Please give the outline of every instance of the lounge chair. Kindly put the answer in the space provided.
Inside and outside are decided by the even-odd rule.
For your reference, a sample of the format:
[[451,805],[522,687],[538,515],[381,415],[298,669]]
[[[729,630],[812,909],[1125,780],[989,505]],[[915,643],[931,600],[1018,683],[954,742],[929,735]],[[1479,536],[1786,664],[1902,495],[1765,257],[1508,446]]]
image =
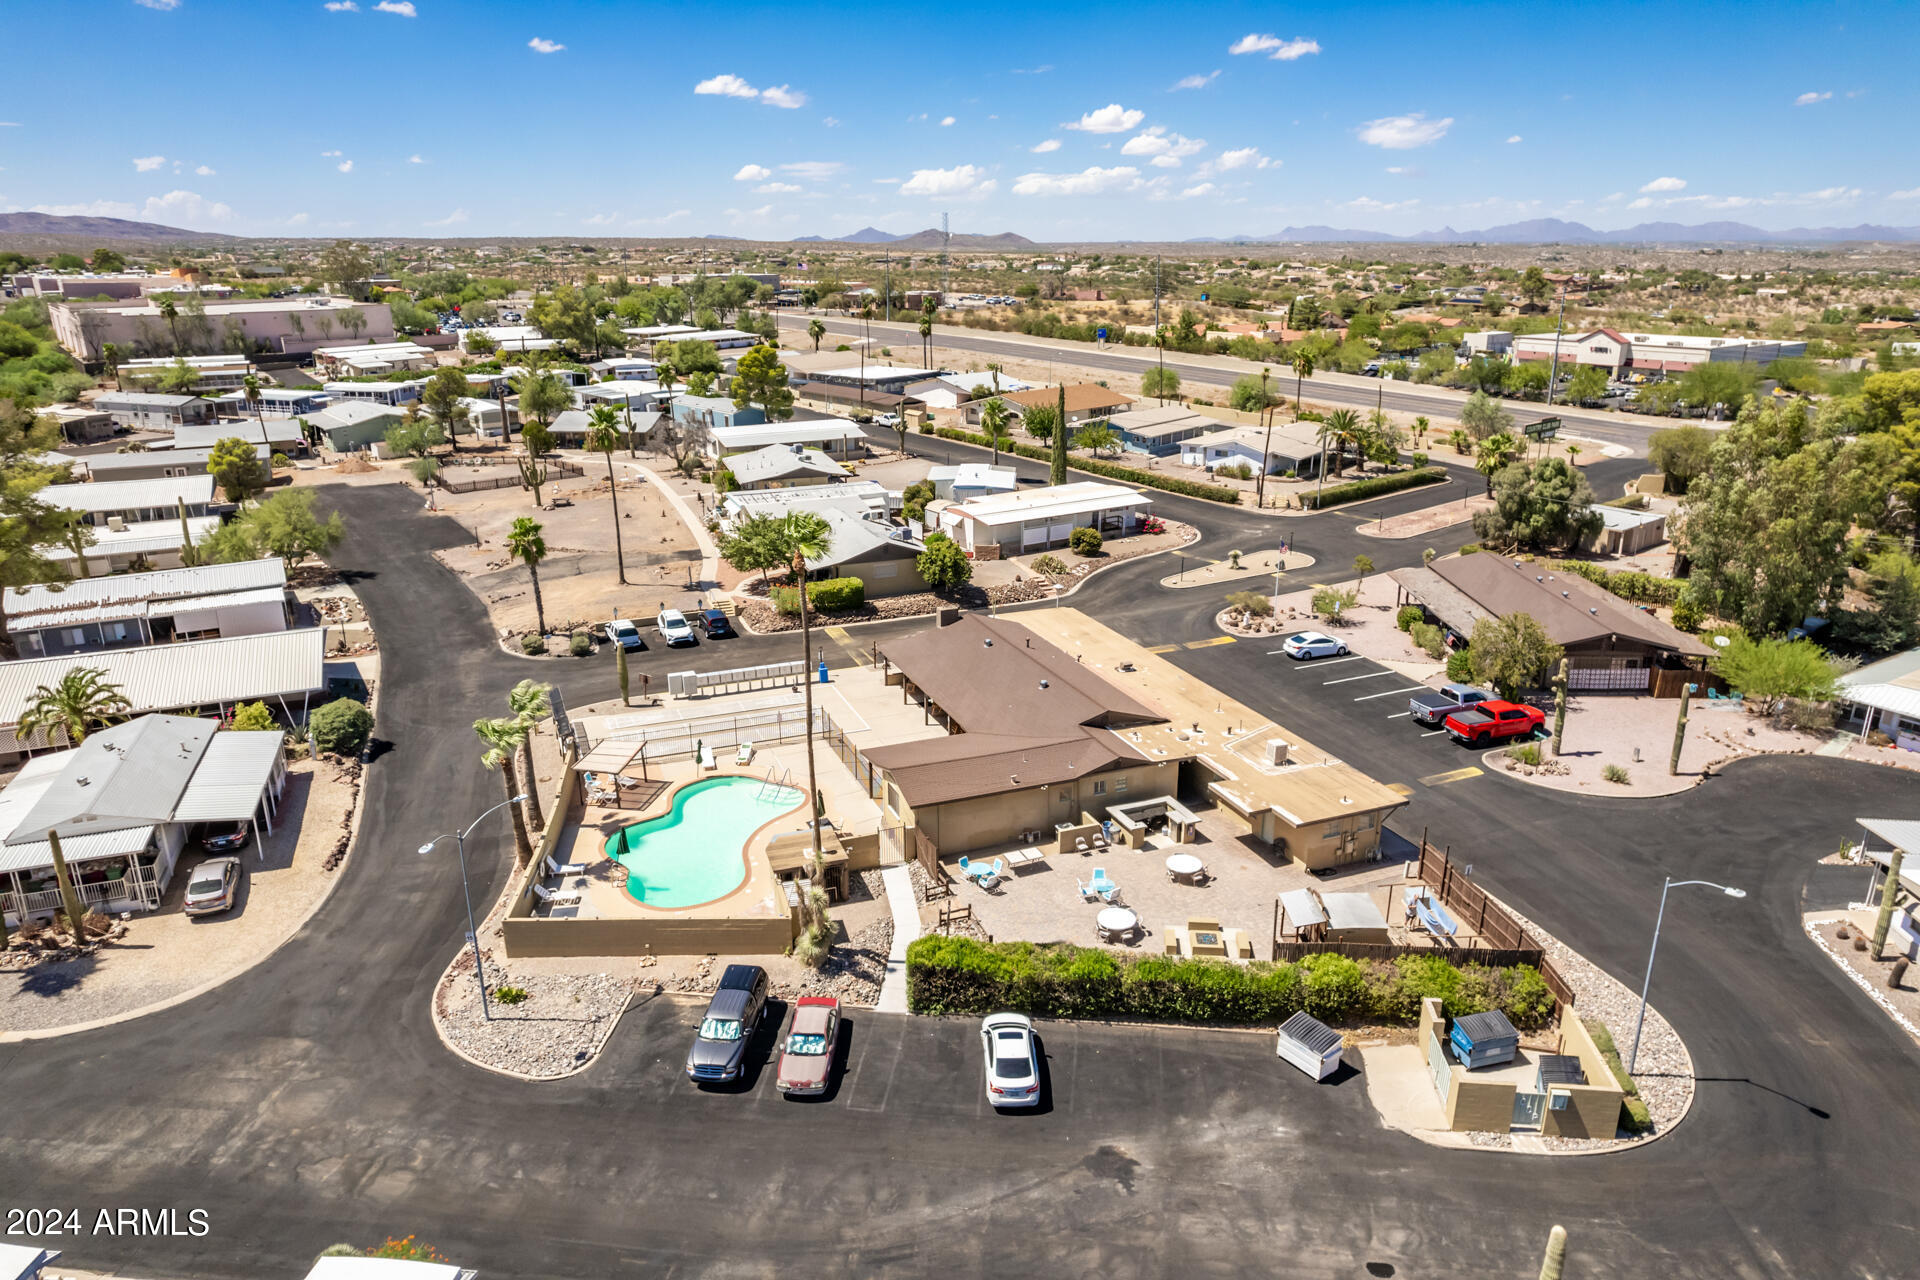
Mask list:
[[545,860],[545,867],[548,875],[554,877],[564,877],[584,874],[586,870],[586,863],[558,863],[550,854]]
[[751,763],[754,753],[754,747],[750,740],[739,744],[736,753],[735,763],[739,766],[745,766]]
[[699,757],[698,761],[700,769],[704,771],[714,770],[716,766],[715,758],[711,748],[703,745],[699,749]]
[[582,900],[583,892],[577,889],[556,891],[550,890],[539,884],[535,884],[532,889],[539,901],[547,906],[572,905],[578,904]]

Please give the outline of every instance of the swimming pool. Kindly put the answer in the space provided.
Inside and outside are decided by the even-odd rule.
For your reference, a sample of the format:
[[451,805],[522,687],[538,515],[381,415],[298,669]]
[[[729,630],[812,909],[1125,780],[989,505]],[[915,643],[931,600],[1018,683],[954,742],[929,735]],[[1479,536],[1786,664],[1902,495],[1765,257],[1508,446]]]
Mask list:
[[707,779],[681,787],[674,795],[670,813],[622,829],[606,842],[605,853],[628,869],[627,892],[642,904],[662,908],[681,908],[710,902],[736,890],[746,879],[745,845],[754,832],[777,817],[795,810],[805,799],[799,788],[767,785],[759,779],[731,776]]

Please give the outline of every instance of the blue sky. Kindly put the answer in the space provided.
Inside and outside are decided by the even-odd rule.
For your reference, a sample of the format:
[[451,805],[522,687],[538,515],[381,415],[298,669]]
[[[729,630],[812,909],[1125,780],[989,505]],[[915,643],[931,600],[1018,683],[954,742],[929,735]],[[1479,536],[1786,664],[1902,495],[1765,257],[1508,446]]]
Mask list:
[[1739,220],[1767,227],[1920,223],[1920,153],[1910,127],[1920,95],[1908,61],[1920,41],[1920,5],[1908,3],[1363,6],[995,4],[943,8],[816,4],[457,3],[453,0],[47,0],[10,6],[8,72],[0,81],[0,207],[138,218],[193,228],[268,235],[837,235],[868,224],[911,233],[950,211],[955,232],[1016,231],[1036,239],[1176,239],[1317,224],[1406,232],[1557,216],[1608,229],[1648,220]]

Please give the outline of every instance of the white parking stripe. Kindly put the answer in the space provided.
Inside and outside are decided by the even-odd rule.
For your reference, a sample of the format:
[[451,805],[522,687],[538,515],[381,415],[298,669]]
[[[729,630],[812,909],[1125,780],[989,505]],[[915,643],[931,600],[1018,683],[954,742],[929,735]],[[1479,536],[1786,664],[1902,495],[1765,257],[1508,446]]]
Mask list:
[[1384,676],[1398,675],[1396,671],[1389,670],[1381,670],[1375,672],[1323,682],[1324,685],[1331,685]]
[[1356,701],[1369,700],[1374,698],[1408,694],[1424,689],[1424,685],[1413,688],[1361,696],[1352,699]]
[[[1301,664],[1303,666],[1309,665],[1318,666],[1361,660],[1362,655],[1348,655],[1350,656],[1327,659],[1310,660]],[[1285,653],[1284,649],[1274,651],[1268,651],[1268,656]]]
[[1423,733],[1422,736],[1437,736],[1446,732],[1445,728],[1444,729]]
[[1411,716],[1412,712],[1408,712],[1398,713],[1388,716],[1389,719],[1396,718],[1403,718]]

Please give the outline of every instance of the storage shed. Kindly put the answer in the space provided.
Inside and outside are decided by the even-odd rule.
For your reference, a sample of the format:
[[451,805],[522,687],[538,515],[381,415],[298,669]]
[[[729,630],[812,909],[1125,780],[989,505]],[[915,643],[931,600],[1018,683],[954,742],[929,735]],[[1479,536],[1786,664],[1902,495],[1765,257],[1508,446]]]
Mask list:
[[1457,1057],[1469,1070],[1505,1064],[1513,1060],[1518,1050],[1518,1033],[1505,1014],[1496,1010],[1462,1016],[1454,1020],[1449,1039]]
[[1358,943],[1383,944],[1390,942],[1387,920],[1371,897],[1364,893],[1329,893],[1320,896],[1327,920],[1325,934],[1326,940]]
[[1302,1010],[1291,1016],[1279,1029],[1277,1056],[1293,1065],[1316,1080],[1324,1080],[1340,1067],[1343,1044],[1341,1035]]

